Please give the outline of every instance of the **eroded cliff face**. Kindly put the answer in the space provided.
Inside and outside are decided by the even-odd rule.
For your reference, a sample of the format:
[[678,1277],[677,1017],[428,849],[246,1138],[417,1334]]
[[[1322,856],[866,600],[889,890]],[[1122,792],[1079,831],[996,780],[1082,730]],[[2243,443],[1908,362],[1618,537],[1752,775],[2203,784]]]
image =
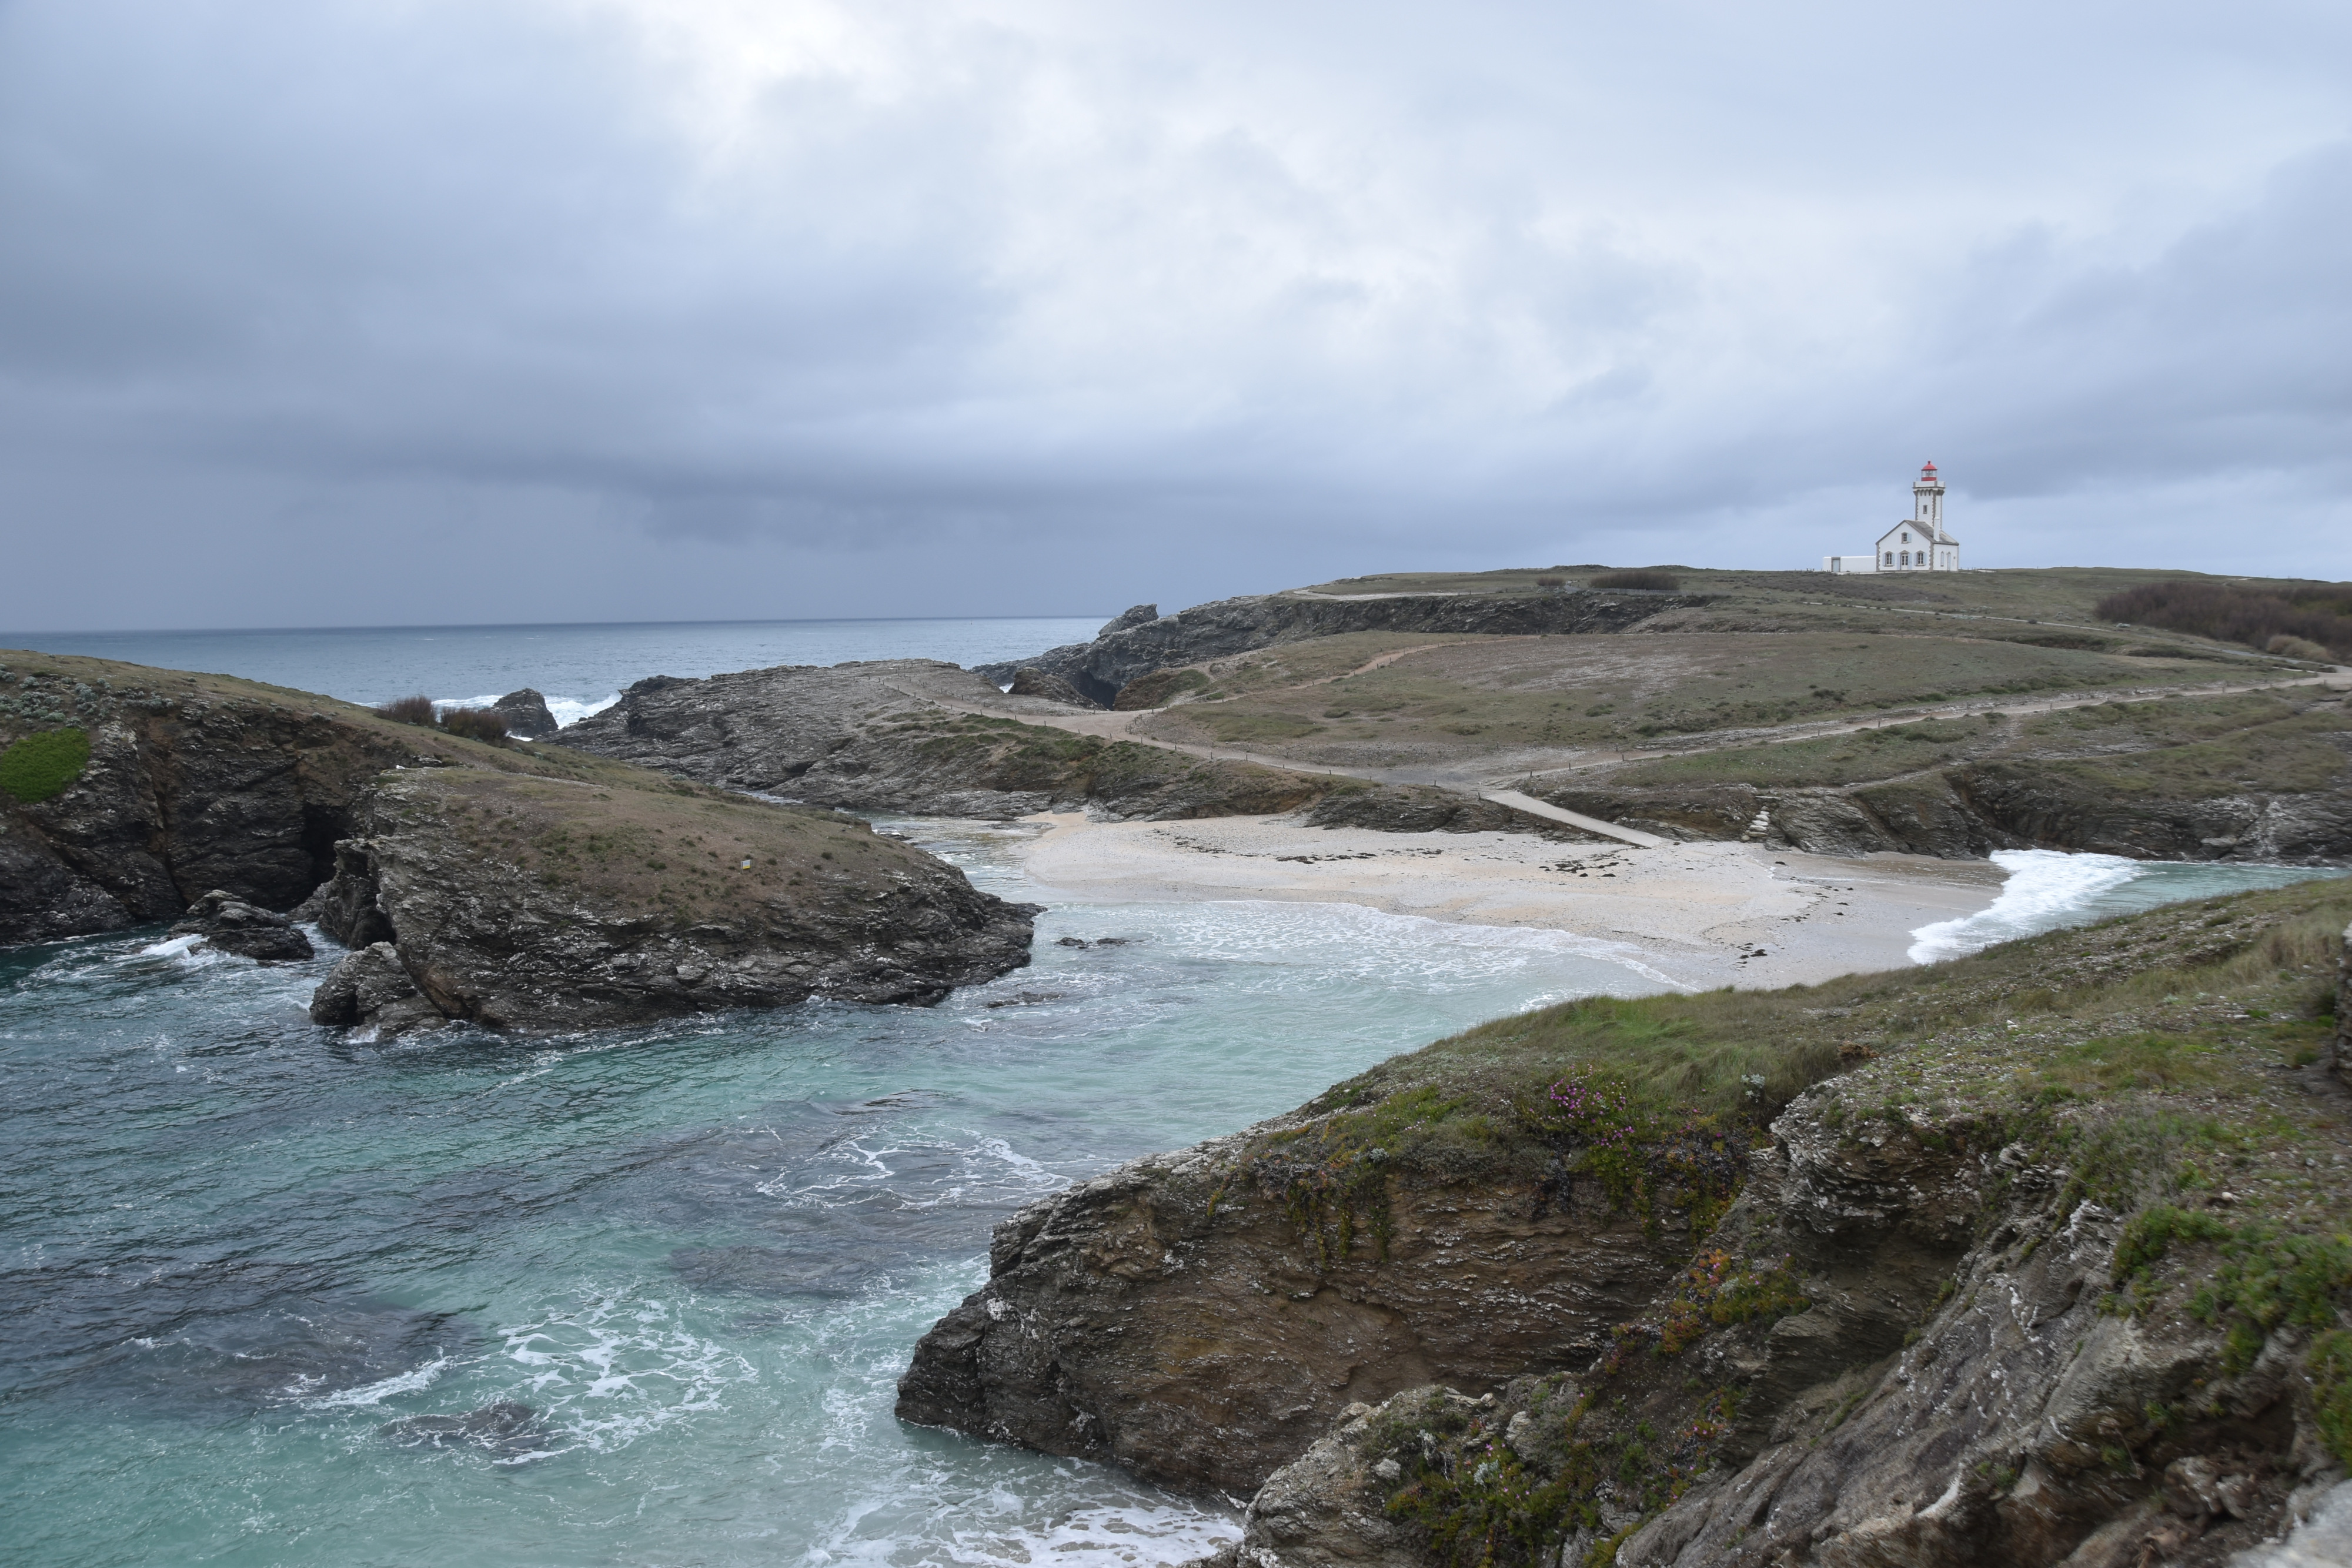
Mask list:
[[1650,1236],[1587,1183],[1546,1191],[1541,1177],[1502,1185],[1436,1175],[1394,1185],[1340,1237],[1338,1219],[1303,1228],[1286,1182],[1267,1189],[1262,1137],[1317,1127],[1313,1118],[1197,1147],[1171,1160],[1138,1162],[1025,1208],[996,1233],[989,1282],[925,1336],[899,1388],[901,1418],[997,1437],[1045,1451],[1111,1460],[1160,1483],[1245,1494],[1301,1449],[1343,1406],[1443,1377],[1496,1382],[1528,1366],[1580,1364],[1605,1343],[1609,1327],[1652,1296],[1688,1249]]
[[2264,789],[2254,779],[2239,792],[2206,797],[2131,799],[2085,789],[2043,769],[2012,764],[1956,768],[1913,779],[1842,789],[1788,789],[1733,783],[1682,788],[1612,789],[1602,786],[1546,791],[1543,798],[1564,808],[1674,837],[1756,840],[1814,853],[1843,855],[1889,852],[1971,860],[2002,849],[2054,848],[2150,860],[2276,862],[2338,861],[2352,855],[2352,790],[2337,789],[2295,791]]
[[89,763],[60,793],[27,804],[0,791],[0,944],[51,940],[181,916],[198,898],[216,888],[270,911],[291,909],[331,873],[332,842],[347,832],[354,806],[376,773],[417,752],[404,737],[331,715],[295,692],[96,661],[0,653],[0,748],[26,736],[72,727],[88,736]]
[[697,1011],[787,1005],[816,995],[855,1001],[928,1003],[1027,963],[1035,905],[1012,904],[973,889],[960,871],[857,821],[675,787],[635,789],[470,769],[432,768],[384,778],[361,806],[356,835],[336,845],[337,873],[317,902],[320,925],[356,951],[320,990],[312,1010],[317,1021],[399,1031],[460,1019],[494,1029],[542,1032],[631,1024]]
[[[1938,736],[1953,751],[1998,742],[1999,754],[1945,760],[1890,778],[1867,742],[1801,743],[1850,745],[1860,782],[1826,784],[1818,769],[1806,786],[1739,781],[1742,766],[1769,777],[1772,749],[1718,755],[1706,767],[1720,776],[1667,784],[1657,778],[1681,763],[1628,769],[1623,783],[1604,779],[1545,792],[1553,804],[1675,837],[1755,840],[1819,853],[1853,854],[1882,851],[1975,859],[1997,850],[2043,847],[2147,859],[2299,862],[2352,858],[2352,713],[2336,689],[2307,685],[2246,696],[2116,703],[1977,733],[1947,725]],[[1899,725],[1867,733],[1904,736]]]
[[[1028,1210],[999,1232],[989,1284],[926,1339],[901,1389],[905,1416],[1120,1462],[1167,1482],[1231,1490],[1263,1475],[1230,1563],[1252,1568],[1496,1564],[1811,1568],[2210,1564],[2293,1527],[2342,1484],[2352,1437],[2352,1187],[2342,1136],[2352,1117],[2332,999],[2352,986],[2344,889],[2320,883],[2057,935],[1915,975],[1857,977],[1797,994],[1571,1006],[1438,1045],[1240,1136],[1131,1166]],[[1732,1122],[1634,1123],[1590,1061],[1622,1028],[1669,1061],[1701,1061],[1711,1031],[1743,1031],[1832,1065],[1745,1142]],[[1474,1089],[1481,1053],[1554,1082],[1544,1098]],[[1593,1094],[1606,1114],[1545,1118]]]

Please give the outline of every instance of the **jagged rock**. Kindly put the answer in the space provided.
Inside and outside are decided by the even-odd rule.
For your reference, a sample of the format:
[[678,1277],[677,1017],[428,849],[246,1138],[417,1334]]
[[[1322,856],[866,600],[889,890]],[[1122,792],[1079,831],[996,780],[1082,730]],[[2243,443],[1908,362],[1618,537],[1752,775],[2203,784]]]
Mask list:
[[1145,603],[1133,606],[1103,625],[1097,633],[1098,638],[1108,636],[1151,622],[1160,618],[1156,604]]
[[1173,615],[1137,619],[1154,606],[1139,606],[1109,622],[1092,643],[1066,645],[1014,664],[979,666],[978,674],[995,681],[1009,680],[1022,664],[1059,675],[1102,706],[1114,706],[1121,687],[1143,674],[1284,643],[1365,631],[1539,634],[1621,631],[1660,613],[1708,603],[1707,596],[1573,591],[1518,597],[1478,594],[1427,594],[1351,600],[1279,594],[1240,597],[1193,607]]
[[1436,1376],[1475,1384],[1590,1360],[1619,1322],[1673,1273],[1688,1243],[1652,1239],[1595,1190],[1544,1198],[1540,1169],[1491,1187],[1461,1172],[1399,1172],[1390,1179],[1385,1260],[1361,1239],[1349,1255],[1322,1261],[1272,1196],[1241,1174],[1256,1135],[1318,1121],[1297,1113],[1178,1154],[1135,1162],[1028,1207],[996,1228],[989,1282],[925,1335],[899,1387],[899,1416],[1064,1454],[1111,1460],[1160,1483],[1246,1494],[1305,1448],[1349,1402],[1379,1400]]
[[1402,1467],[1377,1445],[1382,1435],[1418,1428],[1432,1407],[1447,1407],[1458,1419],[1480,1410],[1476,1400],[1432,1385],[1398,1395],[1376,1407],[1360,1401],[1344,1408],[1334,1427],[1302,1455],[1272,1474],[1247,1504],[1235,1563],[1279,1563],[1285,1568],[1422,1568],[1424,1557],[1406,1529],[1384,1515],[1386,1497],[1402,1477]]
[[289,917],[262,909],[223,890],[214,889],[188,907],[185,918],[170,929],[173,936],[202,936],[205,946],[224,952],[263,960],[307,960],[313,956],[312,945]]
[[2352,927],[2347,927],[2343,936],[2339,959],[2339,968],[2335,1007],[2336,1026],[2333,1043],[2332,1064],[2338,1080],[2352,1089]]
[[[193,902],[215,888],[264,911],[289,910],[328,876],[332,840],[347,832],[351,810],[378,771],[441,738],[372,722],[343,705],[220,676],[194,676],[99,660],[7,653],[0,695],[16,705],[43,704],[87,731],[91,755],[82,776],[63,793],[30,805],[0,792],[0,945],[49,940],[180,917]],[[0,711],[0,747],[20,733]]]
[[2006,763],[1960,765],[1916,778],[1843,789],[1762,789],[1744,782],[1662,787],[1584,785],[1545,791],[1544,800],[1570,810],[1678,838],[1760,839],[1810,852],[1847,856],[1881,851],[1974,860],[2000,849],[2043,847],[2160,860],[2308,861],[2352,856],[2352,796],[2342,789],[2198,799],[2123,799],[2092,792],[2053,770]]
[[337,873],[323,900],[322,926],[362,949],[320,988],[312,1015],[320,1022],[373,1024],[382,1032],[417,1026],[405,983],[441,1018],[528,1032],[611,1027],[715,1009],[788,1005],[816,995],[867,1002],[928,1002],[1026,963],[1034,906],[1008,904],[973,889],[960,871],[852,820],[732,799],[680,786],[659,789],[605,788],[478,768],[396,774],[381,782],[363,808],[359,835],[336,846]]
[[369,1026],[383,1040],[420,1030],[441,1028],[448,1021],[417,987],[391,941],[378,941],[350,953],[315,990],[308,1010],[312,1022],[331,1027]]
[[[2168,1116],[2153,1096],[2126,1108],[2083,1100],[2051,1125],[2017,1056],[1975,1054],[1984,1032],[1962,1023],[1913,1055],[1838,1054],[1861,1065],[1792,1099],[1742,1162],[1736,1197],[1702,1236],[1610,1228],[1612,1206],[1556,1147],[1520,1145],[1498,1114],[1467,1138],[1411,1145],[1412,1095],[1437,1087],[1479,1106],[1514,1102],[1465,1072],[1475,1051],[1538,1050],[1538,1031],[1397,1060],[1247,1133],[1135,1163],[1024,1210],[996,1232],[987,1284],[926,1335],[899,1389],[902,1417],[1125,1465],[1150,1479],[1192,1490],[1260,1488],[1217,1568],[1454,1562],[1463,1541],[1512,1542],[1514,1560],[1630,1568],[2120,1567],[2177,1562],[2211,1568],[2316,1511],[2341,1477],[2309,1332],[2284,1324],[2266,1335],[2195,1305],[2213,1261],[2186,1249],[2156,1270],[2144,1229],[2132,1262],[2119,1251],[2130,1218],[2084,1195],[2132,1178],[2097,1142],[2122,1115]],[[2217,965],[2260,939],[2259,926],[2221,941],[2204,912],[2165,911],[1980,957],[1831,1009],[1834,1040],[1865,1027],[1916,1030],[1921,1006],[2022,1011],[2064,991],[2066,1029],[2101,1030],[2095,982]],[[2335,1125],[2322,1110],[2301,1113],[2299,1174],[2318,1166]],[[1699,1213],[1697,1202],[1660,1192],[1661,1216]],[[2341,910],[2319,886],[2296,897]],[[2302,1092],[2338,1092],[2315,1073]]]
[[525,687],[501,696],[492,705],[493,710],[506,717],[509,736],[523,739],[536,739],[553,735],[559,727],[541,694],[535,689]]
[[1085,708],[1098,709],[1103,706],[1087,697],[1061,677],[1025,665],[1015,673],[1008,691],[1009,695],[1033,697]]

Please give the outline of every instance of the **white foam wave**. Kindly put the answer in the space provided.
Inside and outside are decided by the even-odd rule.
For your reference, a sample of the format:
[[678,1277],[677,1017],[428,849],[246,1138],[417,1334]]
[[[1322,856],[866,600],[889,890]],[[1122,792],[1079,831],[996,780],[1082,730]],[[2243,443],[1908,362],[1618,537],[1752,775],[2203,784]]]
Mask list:
[[1972,915],[1916,928],[1907,956],[1914,964],[1928,964],[1965,956],[2000,943],[2057,928],[2095,897],[2147,873],[2148,864],[2119,856],[2042,850],[1996,852],[1990,858],[2010,874],[1991,906]]
[[505,1350],[510,1359],[529,1371],[530,1395],[569,1436],[596,1451],[613,1451],[695,1414],[720,1409],[719,1396],[730,1385],[757,1381],[758,1372],[743,1355],[687,1330],[667,1301],[617,1295],[591,1301],[583,1308],[506,1331]]
[[431,1385],[448,1365],[448,1357],[443,1356],[412,1370],[374,1383],[303,1400],[304,1404],[319,1409],[374,1406],[390,1396],[420,1391]]
[[197,935],[187,935],[140,947],[135,953],[125,956],[166,957],[176,957],[187,955],[204,938]]
[[[597,699],[586,700],[550,695],[544,699],[549,711],[560,726],[568,725],[605,709],[620,700],[621,693],[614,692]],[[481,695],[432,699],[437,715],[454,707],[490,707],[505,694],[489,694]]]

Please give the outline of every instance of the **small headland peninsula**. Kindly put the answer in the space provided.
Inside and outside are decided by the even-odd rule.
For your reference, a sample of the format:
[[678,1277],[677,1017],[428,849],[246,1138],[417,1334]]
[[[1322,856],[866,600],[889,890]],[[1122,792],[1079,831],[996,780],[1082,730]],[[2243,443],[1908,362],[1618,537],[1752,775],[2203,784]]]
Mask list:
[[[0,943],[44,941],[185,917],[184,932],[259,957],[308,956],[295,920],[310,920],[353,950],[312,1003],[317,1020],[396,1032],[457,1020],[530,1033],[625,1024],[713,1009],[782,1005],[818,996],[868,1001],[929,1001],[1027,962],[1033,910],[973,890],[960,871],[851,817],[759,800],[556,747],[497,743],[283,687],[84,658],[0,653]],[[291,937],[302,952],[257,950],[255,942]]]

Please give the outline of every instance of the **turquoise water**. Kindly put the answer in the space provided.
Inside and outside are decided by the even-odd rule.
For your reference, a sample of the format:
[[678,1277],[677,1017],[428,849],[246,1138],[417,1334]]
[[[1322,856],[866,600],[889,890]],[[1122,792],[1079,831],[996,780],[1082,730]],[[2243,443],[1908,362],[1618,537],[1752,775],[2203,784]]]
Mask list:
[[[1020,1203],[1124,1158],[1241,1127],[1381,1058],[1474,1021],[1554,998],[1647,984],[1617,966],[1496,933],[1315,904],[1089,906],[1045,915],[1034,966],[932,1009],[822,1006],[533,1045],[457,1033],[378,1049],[309,1026],[301,1009],[330,958],[286,968],[174,953],[152,933],[0,954],[0,1061],[6,1074],[5,1385],[11,1390],[0,1455],[7,1561],[29,1563],[538,1564],[1181,1561],[1233,1531],[1227,1512],[1157,1494],[1106,1470],[900,1427],[889,1414],[895,1383],[919,1334],[984,1278],[987,1231]],[[458,1416],[501,1399],[530,1406],[534,1424],[503,1448],[404,1446],[384,1426],[417,1415]],[[1021,894],[998,829],[933,824],[923,834],[999,893]],[[1120,946],[1060,947],[1061,936],[1127,937]]]
[[2142,862],[2112,855],[2033,850],[1996,852],[1990,858],[2009,874],[1993,903],[1982,911],[1915,930],[1908,956],[1919,963],[1940,961],[2054,929],[2140,912],[2164,904],[2348,874],[2342,867]]

